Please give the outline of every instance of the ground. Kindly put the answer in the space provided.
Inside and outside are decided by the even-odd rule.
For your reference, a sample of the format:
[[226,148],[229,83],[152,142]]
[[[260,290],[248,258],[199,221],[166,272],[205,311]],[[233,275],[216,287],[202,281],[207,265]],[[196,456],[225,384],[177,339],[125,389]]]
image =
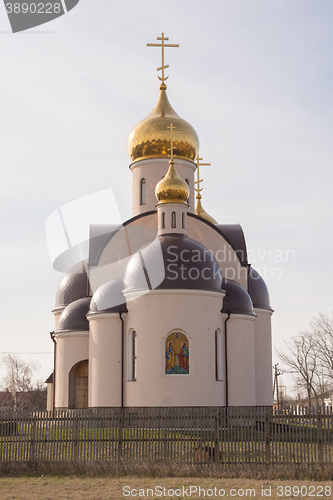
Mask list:
[[[224,494],[224,498],[252,498],[261,499],[269,498],[273,500],[310,497],[321,498],[331,498],[333,489],[332,481],[297,480],[260,480],[239,478],[235,479],[193,478],[155,478],[130,476],[122,477],[83,477],[44,476],[40,477],[24,477],[0,478],[1,500],[61,500],[65,499],[76,500],[114,500],[135,499],[140,500],[148,498],[153,499],[181,500],[219,498]],[[199,487],[205,490],[199,497]],[[155,495],[149,489],[155,489]]]

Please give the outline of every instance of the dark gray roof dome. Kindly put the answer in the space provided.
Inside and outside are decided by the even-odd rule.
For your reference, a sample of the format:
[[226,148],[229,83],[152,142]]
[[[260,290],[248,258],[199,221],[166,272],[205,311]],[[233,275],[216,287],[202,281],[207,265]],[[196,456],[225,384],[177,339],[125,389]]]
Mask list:
[[158,237],[151,243],[132,256],[126,268],[124,275],[124,282],[126,290],[159,289],[189,289],[221,291],[221,284],[222,280],[218,265],[213,256],[204,246],[193,240],[177,234],[170,234]]
[[78,299],[82,298],[87,297],[88,291],[88,278],[83,261],[76,266],[71,269],[62,279],[58,287],[57,294],[56,292],[55,308],[66,306],[72,302]]
[[57,331],[73,330],[82,331],[89,331],[89,324],[86,315],[88,313],[91,299],[90,297],[86,297],[77,300],[68,305],[63,311],[60,316],[56,332]]
[[225,313],[246,314],[250,314],[254,315],[252,301],[250,296],[242,286],[238,283],[232,280],[223,278],[222,281],[222,289],[227,293],[223,300],[223,307],[222,312]]
[[266,283],[260,275],[252,266],[249,270],[248,279],[248,286],[249,294],[252,300],[254,308],[260,308],[272,310],[270,304],[270,299],[268,289]]
[[95,292],[92,298],[90,305],[90,312],[101,312],[116,313],[121,311],[126,312],[126,301],[122,292],[124,288],[122,277],[108,282],[100,286]]

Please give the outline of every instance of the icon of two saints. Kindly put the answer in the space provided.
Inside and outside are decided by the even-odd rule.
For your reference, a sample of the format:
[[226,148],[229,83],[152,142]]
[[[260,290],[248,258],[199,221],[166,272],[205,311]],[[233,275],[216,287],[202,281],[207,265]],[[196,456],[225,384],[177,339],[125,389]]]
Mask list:
[[169,335],[166,340],[166,345],[165,374],[189,374],[189,343],[186,335],[180,332],[176,332]]

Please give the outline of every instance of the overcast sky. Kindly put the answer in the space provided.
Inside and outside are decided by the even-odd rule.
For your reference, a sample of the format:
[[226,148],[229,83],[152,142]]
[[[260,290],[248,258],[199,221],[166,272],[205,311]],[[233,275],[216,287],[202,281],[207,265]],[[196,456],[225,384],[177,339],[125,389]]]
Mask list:
[[283,351],[285,341],[307,327],[311,318],[320,312],[332,314],[332,256],[333,74],[333,4],[331,0],[176,0],[80,0],[79,4],[67,14],[49,23],[25,32],[12,34],[4,6],[0,4],[0,16],[1,204],[1,352],[19,353],[24,360],[40,362],[39,377],[44,379],[52,372],[53,346],[48,334],[54,327],[52,311],[56,289],[62,275],[52,269],[45,236],[45,222],[50,214],[65,204],[111,187],[123,221],[131,217],[131,174],[128,168],[127,139],[132,127],[154,108],[159,92],[156,68],[160,65],[160,49],[145,47],[164,31],[170,43],[180,43],[180,48],[167,50],[166,61],[169,66],[168,95],[174,109],[196,129],[200,140],[200,155],[212,166],[203,170],[203,207],[220,223],[240,223],[244,230],[252,264],[265,278],[271,295],[274,345]]

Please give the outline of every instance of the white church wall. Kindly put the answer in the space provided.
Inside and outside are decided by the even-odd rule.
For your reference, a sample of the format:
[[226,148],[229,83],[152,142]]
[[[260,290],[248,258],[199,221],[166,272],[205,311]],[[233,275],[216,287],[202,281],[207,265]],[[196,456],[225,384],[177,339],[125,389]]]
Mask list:
[[47,411],[52,411],[53,409],[53,399],[54,387],[53,383],[47,383]]
[[164,204],[158,204],[158,234],[160,235],[173,233],[174,234],[180,234],[182,235],[187,234],[187,210],[188,208],[186,204],[174,203],[168,203]]
[[88,358],[88,349],[89,333],[85,331],[86,332],[65,332],[56,334],[57,347],[56,356],[55,385],[55,408],[68,408],[69,382],[69,373],[72,367],[77,363]]
[[219,266],[223,277],[228,278],[237,282],[247,290],[247,267],[242,267],[234,250],[226,240],[213,229],[204,222],[188,216],[188,237],[200,243],[212,252]]
[[[167,172],[169,167],[169,158],[149,158],[151,159],[140,160],[131,164],[130,167],[133,174],[132,187],[133,185],[133,216],[149,211],[154,210],[157,202],[155,194],[155,188],[157,184],[164,176]],[[194,194],[194,172],[196,168],[196,164],[189,160],[174,158],[175,167],[180,177],[186,180],[187,178],[190,189],[189,208],[189,212],[194,212],[195,199]],[[140,204],[140,182],[142,178],[146,179],[146,200],[145,204]]]
[[[137,378],[135,382],[127,382],[125,396],[126,406],[198,406],[223,405],[225,400],[224,381],[216,381],[215,352],[215,332],[218,328],[223,329],[221,311],[223,294],[218,292],[206,292],[194,290],[155,290],[137,299],[127,301],[128,315],[126,321],[126,331],[135,330],[137,337]],[[167,335],[176,330],[186,335],[189,341],[189,374],[174,375],[165,373],[165,346]],[[126,350],[130,347],[126,340]]]
[[256,389],[256,405],[261,406],[268,406],[273,404],[273,391],[272,368],[272,350],[271,327],[271,319],[272,311],[256,308],[254,311],[257,317],[254,323],[255,337],[255,367]]
[[227,355],[228,377],[228,406],[256,406],[256,396],[255,361],[254,324],[255,316],[236,314],[231,314],[226,324],[227,332]]
[[88,407],[121,407],[121,389],[122,379],[121,375],[122,361],[122,324],[118,313],[102,313],[100,314],[88,314],[87,317],[90,325],[89,346],[89,372]]

